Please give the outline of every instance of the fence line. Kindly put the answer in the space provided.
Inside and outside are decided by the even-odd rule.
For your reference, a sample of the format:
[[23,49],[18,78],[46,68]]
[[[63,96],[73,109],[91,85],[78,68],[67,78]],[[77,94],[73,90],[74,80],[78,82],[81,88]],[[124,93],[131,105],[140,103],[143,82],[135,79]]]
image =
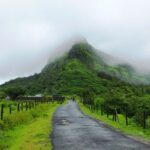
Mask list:
[[13,102],[15,103],[9,104],[1,104],[0,107],[0,119],[2,120],[4,119],[4,115],[6,112],[7,109],[7,113],[11,115],[14,111],[20,112],[21,111],[27,111],[31,109],[36,107],[39,104],[47,103],[48,104],[51,102],[55,102],[53,101],[60,103],[60,104],[64,102],[65,98],[66,97],[56,96],[58,97],[48,98],[47,99],[41,98],[32,98],[31,100],[25,97],[21,98],[23,99],[19,98],[18,99]]
[[101,115],[107,114],[106,115],[108,119],[110,114],[111,116],[112,114],[112,121],[118,122],[119,124],[119,114],[124,116],[124,120],[126,125],[128,126],[129,124],[129,118],[135,117],[135,122],[143,127],[143,129],[147,129],[149,126],[150,128],[150,126],[147,122],[148,116],[150,120],[150,110],[143,109],[138,111],[131,117],[129,117],[129,113],[126,109],[124,112],[120,113],[117,112],[117,108],[113,108],[112,110],[109,109],[109,105],[105,106],[106,105],[99,104],[89,103],[89,101],[88,100],[84,100],[82,97],[81,101],[84,105],[88,107],[92,112],[100,112]]

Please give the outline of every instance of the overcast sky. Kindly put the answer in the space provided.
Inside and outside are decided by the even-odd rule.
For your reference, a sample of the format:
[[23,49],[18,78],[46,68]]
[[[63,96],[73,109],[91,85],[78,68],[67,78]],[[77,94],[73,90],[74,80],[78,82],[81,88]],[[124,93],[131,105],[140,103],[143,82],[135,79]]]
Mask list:
[[62,51],[59,45],[73,37],[82,36],[86,38],[93,46],[103,51],[114,55],[130,62],[143,72],[150,72],[150,4],[150,0],[0,0],[0,84],[13,78],[31,75],[41,70],[47,62],[48,58],[54,54],[54,50],[56,50],[55,56]]

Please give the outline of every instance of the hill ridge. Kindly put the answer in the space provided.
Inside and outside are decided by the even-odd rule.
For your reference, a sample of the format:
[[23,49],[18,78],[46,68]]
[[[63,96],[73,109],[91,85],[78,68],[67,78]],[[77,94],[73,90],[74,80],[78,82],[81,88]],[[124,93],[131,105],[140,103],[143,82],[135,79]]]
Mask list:
[[[98,51],[87,42],[78,42],[74,44],[73,44],[70,50],[64,55],[52,62],[46,65],[41,72],[41,73],[31,76],[23,78],[19,78],[8,82],[0,86],[1,89],[14,86],[21,86],[25,88],[27,93],[29,94],[48,93],[54,94],[61,93],[65,93],[65,91],[71,94],[76,93],[80,93],[79,91],[85,87],[89,87],[93,89],[97,92],[101,90],[101,86],[98,86],[104,81],[102,80],[107,80],[108,76],[106,79],[103,78],[106,74],[114,79],[118,78],[118,82],[127,81],[133,83],[142,83],[145,79],[145,78],[138,76],[135,71],[131,66],[123,64],[111,66],[111,65],[105,63],[104,59],[100,56],[98,55]],[[99,76],[102,75],[103,73],[103,77]],[[99,88],[94,88],[97,86]]]

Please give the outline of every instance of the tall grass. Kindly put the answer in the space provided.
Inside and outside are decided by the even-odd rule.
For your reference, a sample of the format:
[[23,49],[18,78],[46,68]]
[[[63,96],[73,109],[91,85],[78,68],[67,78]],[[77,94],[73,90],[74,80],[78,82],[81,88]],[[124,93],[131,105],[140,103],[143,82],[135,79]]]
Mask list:
[[[24,143],[24,147],[27,147],[23,150],[28,150],[29,148],[26,148],[29,146],[28,144],[29,142],[31,147],[35,147],[35,150],[42,149],[37,146],[39,145],[33,142],[36,141],[40,140],[40,137],[37,138],[36,136],[40,134],[43,134],[45,138],[43,139],[43,143],[45,140],[50,149],[51,145],[49,137],[50,132],[50,128],[52,128],[52,120],[52,115],[57,107],[60,105],[55,103],[54,103],[52,104],[40,104],[34,108],[30,110],[26,111],[14,112],[10,115],[11,114],[7,114],[4,119],[0,121],[0,150],[14,150],[12,149],[17,150],[21,149],[19,148],[21,143]],[[31,132],[33,137],[31,139]],[[23,141],[25,140],[29,141],[27,142]]]

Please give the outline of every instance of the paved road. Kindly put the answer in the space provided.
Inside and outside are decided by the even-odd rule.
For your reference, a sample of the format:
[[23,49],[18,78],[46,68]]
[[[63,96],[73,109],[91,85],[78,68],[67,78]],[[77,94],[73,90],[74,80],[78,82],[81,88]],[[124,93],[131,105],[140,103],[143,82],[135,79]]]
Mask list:
[[89,117],[82,114],[78,108],[77,104],[75,102],[69,101],[65,106],[61,106],[56,112],[54,115],[54,119],[53,142],[54,150],[150,150],[150,146],[141,143],[129,138],[110,128],[109,128],[102,123],[90,118]]

